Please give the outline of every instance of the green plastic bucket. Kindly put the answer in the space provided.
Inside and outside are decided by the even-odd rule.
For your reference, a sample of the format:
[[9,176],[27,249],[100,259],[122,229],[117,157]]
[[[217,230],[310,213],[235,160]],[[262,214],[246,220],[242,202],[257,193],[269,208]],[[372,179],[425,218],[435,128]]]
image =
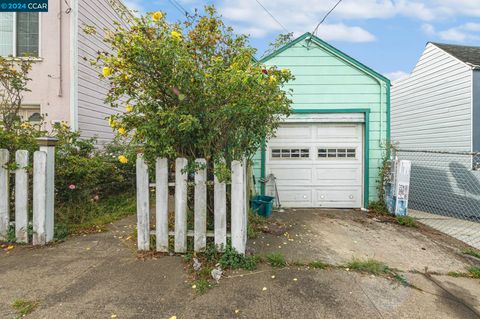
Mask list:
[[274,197],[257,195],[250,202],[252,210],[259,215],[265,217],[270,217],[272,213],[273,207],[273,203]]

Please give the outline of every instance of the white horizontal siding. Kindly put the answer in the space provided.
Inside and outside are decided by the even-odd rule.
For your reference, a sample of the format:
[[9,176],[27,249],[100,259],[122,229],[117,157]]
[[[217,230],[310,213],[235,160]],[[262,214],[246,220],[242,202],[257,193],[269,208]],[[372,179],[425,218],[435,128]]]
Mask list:
[[391,96],[391,132],[393,142],[398,142],[401,149],[411,149],[465,151],[471,151],[471,97],[472,93],[471,80],[471,71],[468,66],[432,44],[428,44],[410,77],[406,79],[393,84]]
[[[86,0],[79,0],[79,16],[78,53],[79,57],[78,74],[78,125],[83,137],[97,137],[100,144],[108,142],[115,136],[108,124],[107,119],[110,115],[120,111],[112,108],[104,102],[107,93],[109,89],[109,84],[99,78],[100,70],[90,65],[90,61],[96,58],[98,51],[109,51],[109,46],[102,41],[105,29],[112,30],[115,28],[114,22],[117,21],[127,25],[120,16],[117,9],[112,7],[109,0],[98,0],[94,1]],[[88,35],[83,32],[84,26],[95,26],[97,33],[96,35]]]

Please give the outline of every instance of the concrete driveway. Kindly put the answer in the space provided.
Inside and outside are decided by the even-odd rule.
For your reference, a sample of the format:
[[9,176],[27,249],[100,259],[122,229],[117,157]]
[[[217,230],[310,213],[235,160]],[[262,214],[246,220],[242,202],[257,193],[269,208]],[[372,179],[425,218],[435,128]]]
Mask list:
[[[407,273],[407,278],[419,288],[408,288],[384,278],[338,269],[317,270],[306,267],[291,266],[281,269],[274,269],[264,264],[255,272],[228,272],[213,289],[200,296],[192,288],[181,257],[168,257],[138,259],[130,236],[135,222],[133,217],[110,226],[110,232],[74,237],[63,243],[44,248],[16,247],[8,253],[0,251],[0,318],[16,318],[11,305],[14,300],[36,300],[40,305],[28,318],[167,318],[290,318],[478,318],[480,289],[479,280],[456,278],[441,275],[433,276],[434,282],[421,274]],[[289,241],[284,245],[285,234],[269,234],[249,243],[260,253],[267,252],[257,248],[262,245],[284,253],[288,259],[316,259],[322,256],[331,256],[325,261],[338,262],[351,259],[352,255],[382,257],[377,252],[373,255],[366,247],[356,250],[362,228],[368,228],[373,238],[390,234],[378,230],[395,226],[374,222],[356,220],[353,212],[345,212],[352,215],[352,220],[323,215],[323,211],[305,213],[303,221],[298,220],[297,212],[289,211],[283,215],[277,214],[279,220],[287,221],[294,216],[289,233],[300,240]],[[430,253],[422,258],[425,262],[434,252],[443,254],[450,249],[418,234],[418,255],[425,246]],[[373,241],[375,249],[395,243],[394,238],[380,238]],[[441,268],[462,267],[462,258],[452,257],[451,261],[442,264]],[[407,264],[398,257],[392,257],[389,261],[398,261],[397,266],[424,265],[419,262]],[[404,240],[399,238],[395,248],[412,247],[413,243],[403,246]],[[327,240],[326,233],[336,230],[340,234]],[[391,256],[403,255],[401,250]]]
[[411,228],[387,222],[381,218],[369,216],[364,212],[357,210],[288,209],[284,212],[275,212],[270,222],[278,225],[272,227],[273,234],[263,234],[258,238],[249,242],[251,249],[257,253],[264,254],[272,252],[282,252],[291,263],[295,261],[308,262],[318,260],[337,265],[343,265],[355,258],[364,259],[374,259],[384,262],[391,267],[406,271],[417,271],[424,272],[427,267],[429,271],[445,274],[452,271],[464,271],[466,267],[472,265],[472,260],[461,254],[462,249],[468,247],[464,243],[445,235],[440,232],[420,224],[418,228]]

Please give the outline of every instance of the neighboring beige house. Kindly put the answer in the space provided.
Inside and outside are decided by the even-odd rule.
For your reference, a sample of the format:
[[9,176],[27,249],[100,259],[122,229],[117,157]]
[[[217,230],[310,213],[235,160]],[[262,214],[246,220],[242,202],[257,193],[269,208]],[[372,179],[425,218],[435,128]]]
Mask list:
[[[49,13],[14,13],[0,12],[0,55],[20,57],[28,54],[37,60],[30,75],[32,80],[28,87],[32,90],[25,95],[22,117],[35,121],[43,114],[48,130],[54,122],[66,121],[74,130],[80,130],[84,137],[98,136],[99,143],[108,142],[114,135],[105,118],[116,111],[103,102],[109,85],[98,78],[99,71],[90,65],[89,61],[95,57],[97,51],[109,49],[97,36],[102,34],[104,28],[113,29],[113,21],[122,21],[119,12],[124,6],[120,0],[49,0]],[[87,25],[96,27],[99,35],[95,36],[85,34],[82,29]]]

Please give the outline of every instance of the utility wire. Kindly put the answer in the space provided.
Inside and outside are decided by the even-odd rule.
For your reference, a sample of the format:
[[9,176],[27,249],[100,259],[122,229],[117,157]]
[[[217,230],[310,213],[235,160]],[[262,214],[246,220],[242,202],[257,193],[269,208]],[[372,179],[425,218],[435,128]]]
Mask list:
[[318,24],[314,30],[312,34],[315,35],[317,31],[320,26],[326,19],[337,7],[342,1],[343,0],[339,0],[333,7],[330,11],[328,11],[321,21]]
[[189,16],[189,12],[176,0],[169,0],[170,3],[178,10],[183,14],[188,17]]
[[263,9],[263,10],[267,12],[270,17],[281,27],[283,28],[286,33],[289,33],[288,29],[286,29],[284,25],[276,19],[274,15],[267,9],[263,5],[259,0],[255,0]]

